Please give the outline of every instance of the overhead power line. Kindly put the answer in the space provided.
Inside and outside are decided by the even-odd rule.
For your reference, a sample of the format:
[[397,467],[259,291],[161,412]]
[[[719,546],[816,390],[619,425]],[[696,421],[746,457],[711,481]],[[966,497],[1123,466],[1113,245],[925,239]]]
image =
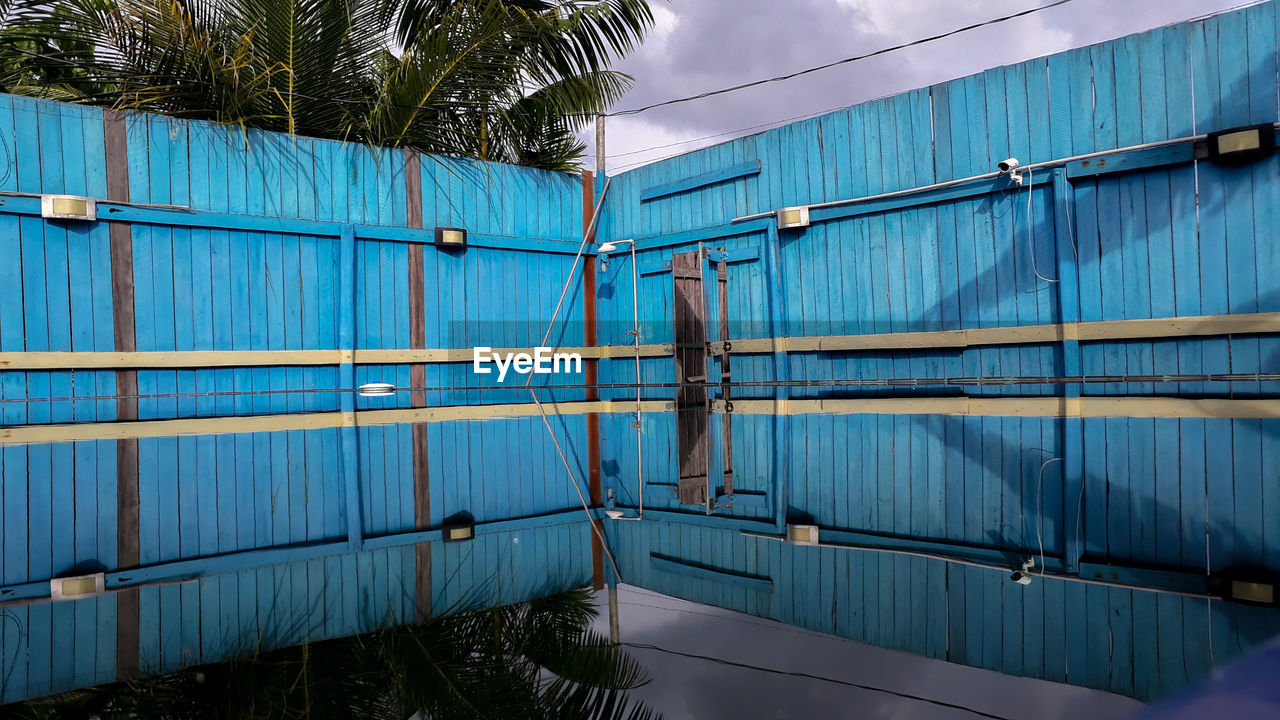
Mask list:
[[890,47],[808,68],[790,73],[679,98],[654,103],[637,108],[606,113],[606,117],[632,115],[656,108],[728,93],[761,85],[788,80],[800,76],[907,48],[932,42],[976,29],[1009,21],[1063,5],[1074,0],[1056,0],[1045,5],[1039,6],[1008,15],[972,24],[928,37],[918,39]]
[[962,705],[874,686],[796,671],[788,671],[733,661],[722,658],[673,650],[650,644],[625,642],[620,645],[637,649],[650,650],[672,655],[711,662],[718,664],[786,676],[815,680],[886,694],[965,712],[994,720],[1010,720],[1004,716],[993,714]]

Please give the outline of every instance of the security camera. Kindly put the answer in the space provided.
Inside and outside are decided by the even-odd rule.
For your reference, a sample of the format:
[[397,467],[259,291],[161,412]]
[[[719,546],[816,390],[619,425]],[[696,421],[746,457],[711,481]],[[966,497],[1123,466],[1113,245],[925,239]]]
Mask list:
[[1014,571],[1009,578],[1014,582],[1021,585],[1027,585],[1031,584],[1032,576],[1026,572],[1020,571]]
[[997,166],[1000,172],[1005,173],[1009,173],[1018,168],[1020,164],[1018,159],[1014,157],[1011,157],[999,162]]

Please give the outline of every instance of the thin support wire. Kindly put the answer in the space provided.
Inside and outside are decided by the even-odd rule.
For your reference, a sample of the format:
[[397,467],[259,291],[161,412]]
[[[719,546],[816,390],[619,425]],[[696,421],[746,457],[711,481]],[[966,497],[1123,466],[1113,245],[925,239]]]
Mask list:
[[569,463],[565,454],[551,425],[547,414],[534,388],[530,387],[528,390],[540,413],[543,422],[552,440],[557,453],[565,468],[572,485],[580,500],[584,509],[588,516],[591,528],[600,540],[605,554],[608,558],[616,579],[620,582],[621,578],[615,560],[595,519],[591,514],[591,510],[573,470]]

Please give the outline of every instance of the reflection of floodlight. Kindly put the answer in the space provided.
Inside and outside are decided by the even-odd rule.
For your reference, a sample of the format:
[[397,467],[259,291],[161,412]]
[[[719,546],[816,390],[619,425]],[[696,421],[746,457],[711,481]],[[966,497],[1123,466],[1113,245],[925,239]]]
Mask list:
[[787,525],[786,530],[786,540],[794,544],[801,545],[813,545],[815,546],[819,544],[819,528],[815,525]]
[[1206,142],[1209,160],[1223,164],[1238,164],[1252,161],[1268,156],[1275,148],[1275,128],[1271,123],[1261,125],[1225,130],[1210,134]]
[[475,531],[474,522],[465,522],[454,524],[446,524],[443,528],[443,538],[444,542],[456,542],[472,540],[475,536]]

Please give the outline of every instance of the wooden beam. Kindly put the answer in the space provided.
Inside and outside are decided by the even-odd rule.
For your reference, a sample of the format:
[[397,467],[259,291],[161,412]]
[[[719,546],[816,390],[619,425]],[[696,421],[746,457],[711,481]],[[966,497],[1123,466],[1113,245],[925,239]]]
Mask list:
[[[232,351],[193,351],[35,352],[0,352],[0,370],[53,370],[290,366],[338,365],[347,362],[358,364],[414,364],[471,363],[475,351],[471,348],[407,348],[403,349],[317,350]],[[637,349],[632,345],[554,348],[553,353],[578,353],[584,360],[634,357]],[[672,354],[672,345],[642,345],[639,350],[642,357],[660,357]],[[493,348],[494,353],[534,353],[531,347]]]
[[[181,207],[164,207],[99,199],[97,206],[99,220],[125,224],[142,224],[166,227],[199,228],[297,235],[340,237],[344,227],[353,227],[356,241],[387,241],[434,246],[434,230],[407,227],[345,223],[339,221],[292,218],[218,212]],[[581,241],[553,238],[519,237],[468,232],[467,246],[517,251],[577,255]],[[0,213],[40,217],[40,196],[33,195],[0,195]]]
[[[181,419],[26,425],[0,427],[0,446],[97,440],[118,440],[157,437],[174,437],[332,428],[353,429],[357,426],[518,418],[539,415],[538,407],[532,403],[522,403],[374,410],[242,416],[185,418]],[[635,402],[579,401],[558,403],[544,402],[542,407],[550,414],[574,415],[588,413],[630,413],[635,411]],[[642,406],[645,412],[665,412],[673,409],[673,403],[666,401],[646,401]]]
[[[107,225],[110,250],[114,350],[123,353],[136,352],[136,335],[133,256],[131,227],[128,223],[111,222]],[[140,530],[139,455],[137,438],[122,438],[117,441],[117,487],[116,492],[117,568],[132,568],[140,563]],[[108,199],[119,202],[130,201],[128,145],[126,116],[122,111],[106,110],[103,115],[104,151]],[[117,595],[116,652],[117,680],[137,676],[140,650],[140,596],[136,589]],[[116,418],[121,421],[137,420],[138,416],[138,387],[136,370],[118,370],[116,374]]]
[[676,559],[650,554],[650,567],[654,570],[677,574],[696,579],[729,584],[756,592],[772,592],[773,584],[771,578],[753,576],[742,573],[710,568],[684,562]]
[[[1280,312],[1081,322],[972,329],[870,334],[765,338],[732,340],[730,354],[756,354],[776,352],[831,352],[897,349],[949,349],[979,346],[1061,342],[1075,340],[1083,342],[1251,334],[1280,333]],[[712,343],[712,353],[720,351],[717,343]]]
[[[590,504],[598,508],[602,503],[602,492],[599,423],[599,414],[591,411],[587,416],[588,480]],[[594,347],[597,341],[596,264],[589,260],[584,264],[583,283],[584,346]],[[593,589],[598,590],[604,589],[603,548],[599,533],[593,531],[590,535],[592,562],[592,579]],[[584,170],[582,178],[583,233],[590,227],[595,205],[593,173]],[[586,359],[584,370],[584,382],[588,387],[585,394],[587,402],[599,399],[596,387],[598,375],[597,359]],[[589,244],[594,238],[596,229],[592,228],[585,239]]]
[[[730,354],[758,354],[780,352],[845,352],[896,349],[949,349],[981,346],[1079,341],[1086,342],[1280,333],[1280,312],[1081,322],[971,329],[872,334],[732,339]],[[409,348],[401,349],[236,351],[117,352],[0,352],[0,370],[37,370],[335,365],[346,361],[343,353],[353,353],[354,364],[422,364],[472,362],[474,354],[473,348]],[[631,345],[556,347],[553,352],[576,353],[584,359],[633,358],[638,349]],[[666,357],[674,352],[671,344],[647,344],[639,347],[641,357]],[[532,347],[493,348],[492,353],[533,353]],[[722,344],[711,343],[711,353],[722,354]],[[131,288],[119,292],[131,294]]]
[[641,190],[639,198],[641,203],[693,190],[711,185],[760,174],[761,170],[761,161],[755,160],[731,165],[726,167],[654,186]]
[[1089,418],[1112,417],[1169,418],[1238,418],[1263,419],[1280,417],[1280,400],[1243,398],[1217,399],[1163,397],[1095,397],[1022,396],[979,398],[963,397],[865,398],[782,400],[735,400],[732,407],[735,413],[767,415],[850,414],[930,415],[955,415],[1005,417],[1066,417]]

